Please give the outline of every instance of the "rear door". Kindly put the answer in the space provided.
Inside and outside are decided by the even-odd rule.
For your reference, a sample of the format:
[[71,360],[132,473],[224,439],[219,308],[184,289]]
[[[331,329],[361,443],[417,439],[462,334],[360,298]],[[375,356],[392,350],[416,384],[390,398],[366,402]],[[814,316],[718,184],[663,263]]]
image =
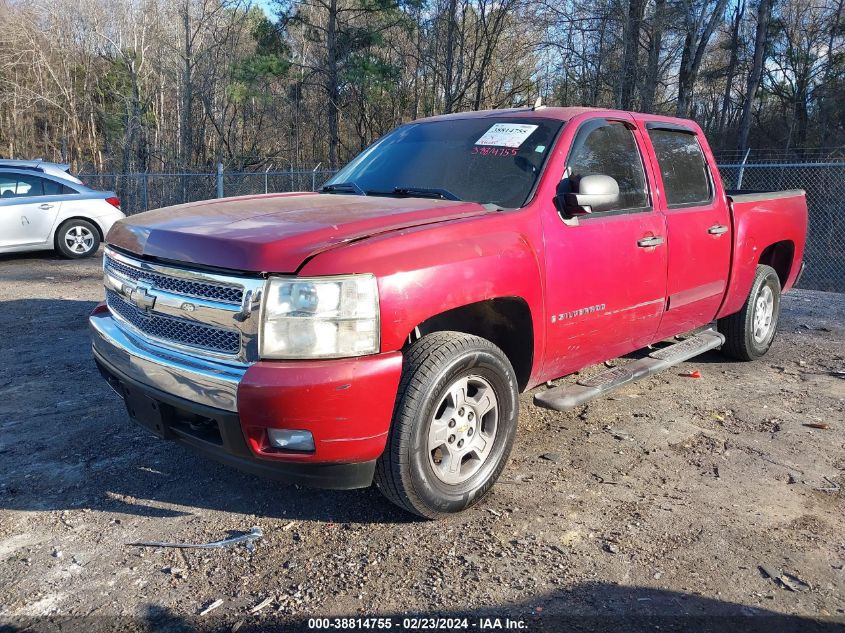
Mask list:
[[658,338],[670,337],[708,323],[714,319],[726,290],[731,257],[731,222],[718,174],[712,174],[704,151],[705,143],[697,130],[672,123],[648,122],[646,126],[660,180],[659,208],[666,215],[668,257],[667,304],[658,333]]
[[11,247],[42,244],[47,241],[61,207],[61,185],[35,175],[10,172],[0,172],[0,247]]
[[573,139],[562,177],[564,185],[586,175],[601,174],[613,177],[619,185],[620,199],[615,208],[564,221],[551,201],[546,201],[543,215],[546,259],[547,347],[545,376],[561,376],[586,366],[635,350],[653,341],[665,303],[666,259],[664,215],[653,208],[648,184],[651,173],[638,145],[636,124],[632,118],[619,119],[591,119],[581,123]]

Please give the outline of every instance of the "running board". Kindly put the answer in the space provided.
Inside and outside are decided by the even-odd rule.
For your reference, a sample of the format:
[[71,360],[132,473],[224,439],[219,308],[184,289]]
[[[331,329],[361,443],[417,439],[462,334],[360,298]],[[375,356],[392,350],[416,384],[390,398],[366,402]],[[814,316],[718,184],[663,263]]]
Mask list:
[[588,378],[582,378],[574,384],[564,385],[546,390],[534,396],[534,405],[555,410],[569,410],[622,386],[652,375],[703,353],[721,346],[725,341],[725,337],[714,330],[708,329],[682,341],[651,352],[644,358],[633,361]]

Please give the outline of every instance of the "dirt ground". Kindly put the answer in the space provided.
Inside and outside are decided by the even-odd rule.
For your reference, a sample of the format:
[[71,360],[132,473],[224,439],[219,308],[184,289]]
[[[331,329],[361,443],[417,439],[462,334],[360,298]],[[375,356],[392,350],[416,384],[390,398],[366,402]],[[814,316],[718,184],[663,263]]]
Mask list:
[[[533,408],[532,393],[523,394],[518,439],[508,468],[487,499],[461,516],[435,523],[415,520],[390,505],[375,489],[346,492],[312,491],[251,477],[200,458],[180,446],[157,439],[129,422],[121,403],[100,378],[91,359],[86,317],[102,294],[99,258],[74,263],[37,254],[0,258],[0,626],[44,628],[50,623],[86,623],[86,630],[122,620],[127,628],[195,627],[245,631],[283,622],[307,631],[309,616],[509,615],[538,630],[579,630],[586,625],[631,631],[634,622],[690,625],[683,630],[706,630],[705,622],[774,622],[767,630],[845,630],[845,380],[834,373],[845,371],[845,295],[797,290],[784,298],[780,335],[767,358],[753,363],[734,363],[714,352],[567,414]],[[141,540],[208,542],[256,526],[264,532],[254,549],[184,550],[127,546]],[[217,599],[224,601],[208,616],[197,614]],[[680,375],[697,368],[700,380]]]

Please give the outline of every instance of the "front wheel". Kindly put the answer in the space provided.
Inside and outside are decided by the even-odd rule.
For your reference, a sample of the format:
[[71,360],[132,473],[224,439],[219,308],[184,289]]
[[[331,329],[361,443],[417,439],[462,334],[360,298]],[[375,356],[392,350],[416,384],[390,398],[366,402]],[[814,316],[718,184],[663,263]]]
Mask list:
[[506,464],[515,436],[518,414],[518,391],[515,373],[508,359],[498,347],[485,339],[456,332],[439,332],[425,336],[413,344],[406,353],[391,430],[385,451],[377,463],[376,484],[388,499],[409,512],[431,519],[462,511],[479,501],[492,487]]
[[779,319],[781,290],[779,277],[774,269],[766,265],[759,265],[748,297],[740,312],[718,320],[718,330],[727,338],[721,350],[729,356],[741,360],[755,360],[765,355],[771,346],[775,336]]

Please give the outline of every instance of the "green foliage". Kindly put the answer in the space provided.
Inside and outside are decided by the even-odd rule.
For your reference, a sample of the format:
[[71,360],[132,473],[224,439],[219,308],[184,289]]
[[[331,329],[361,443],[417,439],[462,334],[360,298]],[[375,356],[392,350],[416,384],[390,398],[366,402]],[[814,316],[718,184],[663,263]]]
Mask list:
[[344,81],[354,85],[365,85],[387,91],[393,91],[401,78],[402,68],[384,61],[370,54],[353,54],[348,60],[342,76]]
[[269,84],[275,80],[284,78],[290,70],[289,49],[278,26],[269,20],[263,15],[255,17],[256,23],[252,30],[252,35],[255,41],[255,52],[239,60],[233,65],[231,82],[227,89],[229,96],[238,104],[250,99],[270,99]]
[[95,93],[95,99],[100,108],[100,113],[106,137],[112,141],[124,136],[127,116],[126,105],[131,97],[132,87],[131,78],[125,64],[117,59],[111,59],[106,71],[96,84]]

